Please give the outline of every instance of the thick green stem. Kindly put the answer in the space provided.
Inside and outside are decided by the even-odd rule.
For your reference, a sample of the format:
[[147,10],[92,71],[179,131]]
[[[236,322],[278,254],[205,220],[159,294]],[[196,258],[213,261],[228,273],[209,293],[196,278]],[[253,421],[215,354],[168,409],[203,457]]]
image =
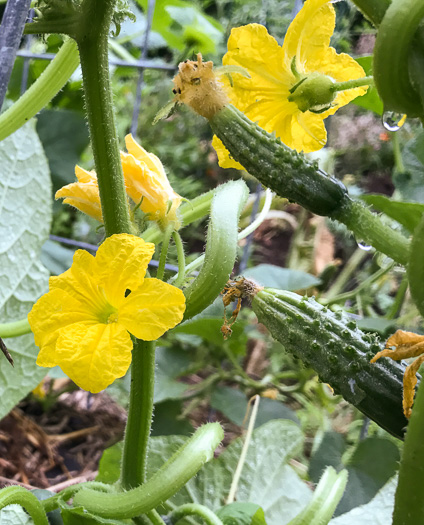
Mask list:
[[357,240],[372,245],[375,249],[384,253],[400,264],[406,266],[408,262],[410,245],[408,240],[399,233],[381,221],[379,217],[373,213],[361,203],[356,201],[349,201],[330,217],[345,224],[348,228],[355,236]]
[[40,76],[22,96],[9,108],[0,115],[0,141],[13,133],[39,112],[63,87],[77,67],[79,63],[79,56],[76,43],[72,40],[68,39],[64,43],[55,57]]
[[0,338],[17,337],[26,334],[31,333],[31,328],[29,324],[27,319],[23,319],[18,321],[8,323],[4,323],[0,324]]
[[174,282],[174,286],[178,287],[183,283],[185,275],[185,256],[183,243],[180,234],[175,230],[172,235],[175,245],[177,249],[178,267],[178,274]]
[[382,20],[387,9],[390,4],[390,0],[351,0],[363,14],[374,26],[378,27]]
[[86,109],[102,207],[103,219],[107,236],[119,233],[131,233],[131,227],[115,123],[109,74],[108,53],[108,36],[114,7],[117,0],[85,0],[84,7],[83,26],[78,33],[77,42],[80,54]]
[[121,474],[121,484],[127,490],[141,485],[145,480],[148,441],[150,435],[153,410],[154,379],[155,369],[155,342],[138,341],[134,344],[131,374],[131,385],[128,417],[125,435]]
[[33,494],[23,487],[17,486],[10,486],[3,489],[0,494],[0,510],[8,505],[17,504],[23,507],[31,517],[35,525],[49,525],[46,514],[43,507],[34,494]]
[[146,483],[131,490],[115,494],[104,494],[91,490],[82,490],[74,496],[74,506],[82,505],[87,511],[102,517],[112,519],[127,519],[143,514],[159,506],[177,492],[196,474],[205,463],[214,457],[214,451],[223,438],[223,432],[221,426],[217,423],[208,423],[198,429],[195,433]]
[[202,505],[194,503],[189,503],[181,506],[174,510],[169,516],[171,524],[175,525],[179,521],[189,516],[194,516],[198,517],[202,519],[206,525],[223,525],[223,522],[217,517],[215,513],[208,508]]
[[395,497],[395,505],[393,517],[393,525],[416,525],[424,523],[424,500],[422,496],[424,493],[424,389],[422,384],[418,389],[412,413],[407,430],[400,468],[398,485]]

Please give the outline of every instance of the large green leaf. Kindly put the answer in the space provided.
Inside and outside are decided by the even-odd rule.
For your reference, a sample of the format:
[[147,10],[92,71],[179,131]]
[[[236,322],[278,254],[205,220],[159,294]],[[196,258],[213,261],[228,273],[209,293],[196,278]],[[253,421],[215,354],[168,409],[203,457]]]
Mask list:
[[[1,167],[0,188],[0,319],[4,322],[15,321],[26,317],[33,304],[47,289],[48,273],[38,260],[41,247],[48,235],[51,217],[51,186],[48,165],[39,140],[34,128],[35,123],[31,122],[0,143],[0,163]],[[35,362],[38,351],[34,344],[32,334],[4,340],[16,364],[13,368],[4,360],[0,364],[0,396],[2,401],[0,409],[0,418],[5,416],[12,408],[36,386],[47,373],[47,369],[38,367]]]
[[[256,429],[253,433],[238,487],[237,502],[254,503],[263,509],[267,525],[285,525],[301,511],[311,498],[311,491],[287,463],[302,448],[303,436],[298,426],[291,421],[283,420],[274,420]],[[185,487],[170,500],[169,504],[173,507],[192,502],[204,505],[217,512],[225,503],[238,462],[244,441],[240,438],[234,441],[218,458],[206,464],[195,478],[191,479]],[[184,444],[187,438],[180,436],[162,436],[150,438],[148,460],[148,477],[152,476],[177,449]],[[99,480],[111,482],[119,478],[120,447],[115,446],[104,453],[99,470]]]
[[262,508],[256,504],[250,503],[244,503],[236,502],[223,507],[217,512],[217,516],[221,519],[224,525],[266,525],[265,516]]
[[368,504],[355,508],[348,512],[330,521],[329,525],[388,525],[392,523],[392,516],[394,505],[394,498],[397,482],[396,476],[386,484]]
[[[254,431],[238,487],[237,502],[252,502],[263,508],[267,525],[284,525],[300,512],[311,497],[311,492],[287,463],[301,448],[303,440],[302,433],[297,425],[288,420],[274,420],[264,425]],[[228,494],[244,441],[239,438],[234,441],[217,459],[209,463],[171,500],[173,504],[179,505],[190,502],[203,504],[216,511],[223,505]],[[150,451],[149,458],[156,468],[175,450],[177,445],[174,437],[152,439],[152,447]],[[159,444],[161,445],[157,452],[154,447]]]
[[373,194],[368,194],[361,197],[362,200],[371,205],[378,210],[384,213],[404,226],[408,231],[412,233],[419,223],[424,211],[424,204],[412,202],[395,201],[383,195]]
[[[366,109],[374,112],[379,115],[382,115],[384,110],[383,103],[379,97],[377,89],[374,87],[370,87],[365,95],[356,98],[353,102],[357,105]],[[373,56],[366,56],[355,59],[363,68],[366,76],[372,75],[372,68]]]
[[345,467],[348,471],[348,483],[343,496],[336,510],[336,515],[342,514],[358,506],[369,502],[392,476],[397,472],[400,456],[399,449],[393,442],[385,438],[373,437],[360,442],[346,464],[343,463],[342,458],[346,447],[342,435],[332,432],[325,434],[321,444],[312,458],[310,464],[309,473],[312,481],[317,482],[326,467],[331,466],[339,471]]
[[30,517],[23,509],[20,505],[14,504],[8,506],[4,508],[0,511],[0,525],[34,525],[33,521]]

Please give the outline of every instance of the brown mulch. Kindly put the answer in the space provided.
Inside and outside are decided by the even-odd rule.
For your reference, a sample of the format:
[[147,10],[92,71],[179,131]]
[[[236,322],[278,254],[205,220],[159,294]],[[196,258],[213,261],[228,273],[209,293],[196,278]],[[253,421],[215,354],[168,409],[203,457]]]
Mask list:
[[40,404],[34,401],[24,401],[0,422],[0,485],[4,486],[16,482],[40,488],[47,488],[57,484],[65,483],[73,478],[94,479],[102,452],[106,448],[122,438],[126,417],[126,412],[103,393],[95,395],[79,390],[71,393],[62,394],[52,408],[48,411],[44,411]]

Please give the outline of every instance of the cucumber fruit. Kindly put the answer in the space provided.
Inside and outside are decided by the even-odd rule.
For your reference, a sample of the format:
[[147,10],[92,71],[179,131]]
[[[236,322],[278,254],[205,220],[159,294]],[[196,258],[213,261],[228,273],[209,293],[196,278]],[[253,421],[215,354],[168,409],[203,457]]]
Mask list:
[[260,322],[266,326],[274,338],[284,345],[285,349],[302,360],[305,365],[314,369],[318,374],[321,381],[329,384],[336,394],[340,394],[349,402],[387,431],[398,438],[403,439],[407,423],[402,408],[403,374],[406,367],[402,362],[394,362],[386,357],[371,365],[370,360],[381,348],[378,336],[364,333],[357,328],[356,323],[344,314],[331,312],[312,298],[304,298],[292,292],[270,289],[263,289],[256,294],[252,300],[252,307]]

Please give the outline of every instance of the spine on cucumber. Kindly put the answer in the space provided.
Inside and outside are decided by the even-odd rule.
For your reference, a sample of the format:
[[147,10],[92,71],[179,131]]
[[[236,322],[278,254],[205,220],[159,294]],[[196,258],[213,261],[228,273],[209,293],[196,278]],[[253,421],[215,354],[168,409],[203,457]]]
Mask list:
[[260,322],[266,326],[273,337],[289,351],[317,372],[321,381],[329,384],[337,394],[341,394],[345,399],[394,436],[403,439],[407,422],[402,409],[402,384],[405,365],[388,359],[382,359],[377,363],[371,364],[370,359],[381,349],[378,337],[364,333],[357,328],[355,321],[328,310],[312,298],[304,298],[291,292],[269,289],[263,289],[256,294],[252,301],[252,307]]

